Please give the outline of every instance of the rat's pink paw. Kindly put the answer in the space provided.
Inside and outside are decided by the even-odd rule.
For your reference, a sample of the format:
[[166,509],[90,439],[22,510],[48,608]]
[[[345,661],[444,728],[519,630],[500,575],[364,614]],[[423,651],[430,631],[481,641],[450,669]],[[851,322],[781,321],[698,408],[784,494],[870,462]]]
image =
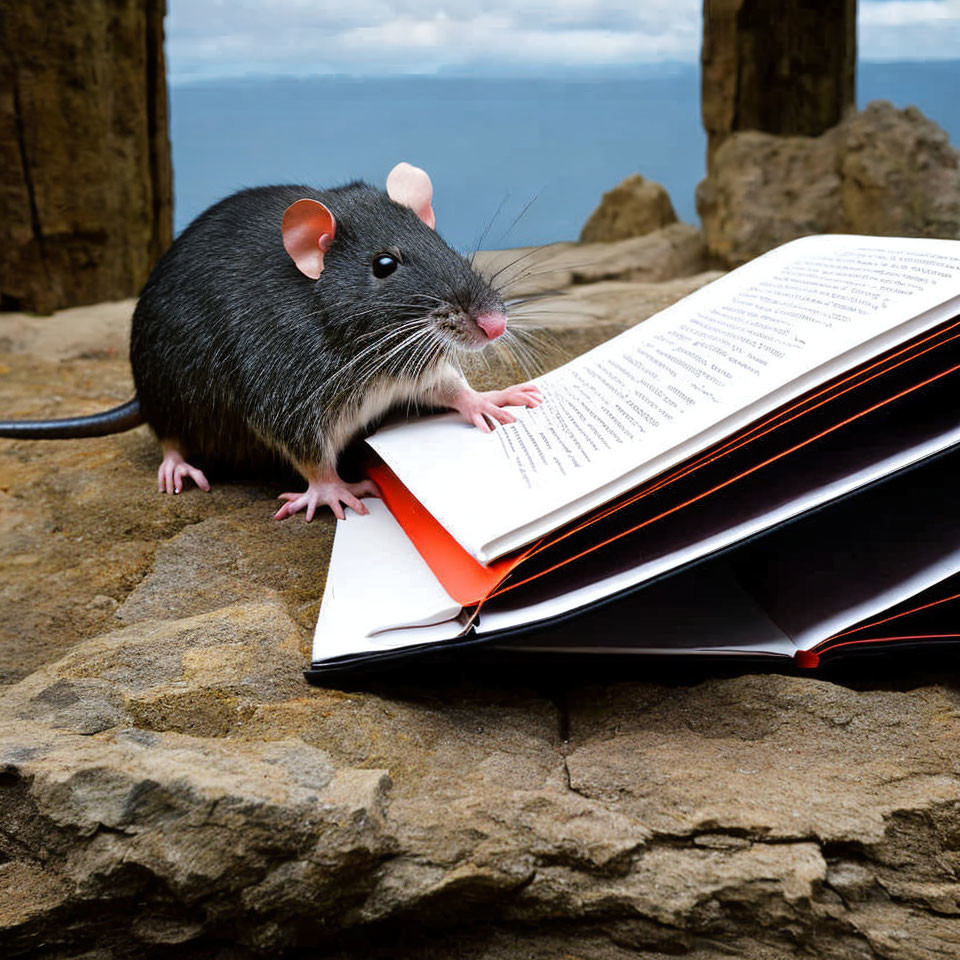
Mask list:
[[193,467],[185,461],[179,451],[175,449],[167,449],[158,471],[158,492],[172,494],[179,494],[183,488],[184,479],[188,477],[202,490],[209,492],[211,488],[209,483],[203,472]]
[[326,505],[330,507],[337,518],[341,520],[345,519],[344,506],[349,507],[359,514],[364,515],[369,512],[359,499],[364,496],[380,497],[380,492],[375,483],[368,480],[355,483],[347,483],[337,478],[311,481],[306,492],[301,494],[285,493],[280,495],[279,499],[286,501],[274,515],[274,519],[282,520],[302,510],[306,511],[305,521],[311,522],[319,506]]
[[540,389],[535,384],[527,383],[528,384],[515,385],[499,391],[491,391],[480,394],[499,406],[514,406],[537,407],[542,401],[542,395]]
[[449,404],[451,408],[457,411],[466,422],[471,423],[483,432],[490,433],[497,423],[504,424],[515,422],[515,416],[503,408],[507,406],[519,406],[534,407],[542,403],[542,396],[538,387],[532,384],[523,384],[497,391],[479,392],[466,388],[456,395]]

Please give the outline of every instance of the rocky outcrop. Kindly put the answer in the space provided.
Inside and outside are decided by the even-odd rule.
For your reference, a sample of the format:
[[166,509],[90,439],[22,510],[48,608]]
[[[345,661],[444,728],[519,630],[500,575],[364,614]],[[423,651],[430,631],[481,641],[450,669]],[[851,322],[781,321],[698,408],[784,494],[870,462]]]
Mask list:
[[48,312],[55,308],[127,297],[139,292],[152,266],[169,243],[172,235],[172,187],[163,45],[164,0],[90,0],[80,5],[64,0],[29,0],[5,6],[0,21],[0,308]]
[[887,102],[874,102],[841,127],[842,140],[840,170],[845,221],[856,233],[931,237],[960,238],[960,151],[950,145],[946,132],[914,106],[898,111]]
[[700,231],[688,224],[677,222],[643,236],[605,243],[558,243],[536,248],[481,252],[475,260],[484,271],[506,284],[510,296],[523,296],[561,290],[605,280],[639,281],[656,283],[702,273],[706,267],[705,245]]
[[946,133],[915,108],[896,110],[889,102],[878,101],[818,138],[782,137],[750,132],[734,134],[716,151],[708,176],[697,189],[697,204],[709,253],[726,265],[738,265],[788,240],[815,233],[841,233],[960,238],[960,153],[950,145]]
[[584,225],[579,238],[581,243],[611,242],[645,235],[676,222],[677,218],[669,195],[663,186],[634,173],[611,190],[605,193],[600,204]]
[[774,5],[764,0],[706,0],[703,4],[703,41],[701,49],[701,109],[708,140],[708,161],[730,134],[748,130],[784,135],[817,136],[844,119],[854,109],[855,97],[857,0],[819,0],[782,0]]
[[[778,960],[788,957],[921,960],[952,956],[960,939],[956,862],[960,824],[960,699],[951,662],[881,661],[821,678],[644,663],[631,672],[495,669],[478,664],[385,677],[340,688],[312,689],[302,681],[334,526],[329,517],[276,524],[270,518],[278,487],[220,482],[208,496],[192,489],[174,498],[155,493],[156,446],[142,428],[122,436],[55,443],[0,442],[0,663],[7,686],[0,688],[0,955],[50,958],[247,958],[290,955],[341,958],[658,958]],[[89,410],[128,396],[123,310],[115,305],[45,320],[20,316],[0,319],[0,411],[37,415]],[[539,317],[561,353],[579,352],[712,278],[706,274],[661,283],[609,280],[570,286],[556,302],[574,304],[568,314]],[[48,330],[71,326],[71,341],[57,347]],[[495,365],[490,382],[513,374]]]

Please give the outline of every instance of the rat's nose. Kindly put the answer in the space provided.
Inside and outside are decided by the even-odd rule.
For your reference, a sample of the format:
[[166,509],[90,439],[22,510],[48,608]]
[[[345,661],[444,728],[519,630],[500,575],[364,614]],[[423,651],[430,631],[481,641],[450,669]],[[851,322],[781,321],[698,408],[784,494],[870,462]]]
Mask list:
[[503,334],[506,328],[507,319],[504,313],[497,312],[483,313],[474,319],[478,325],[484,332],[489,340],[494,340]]

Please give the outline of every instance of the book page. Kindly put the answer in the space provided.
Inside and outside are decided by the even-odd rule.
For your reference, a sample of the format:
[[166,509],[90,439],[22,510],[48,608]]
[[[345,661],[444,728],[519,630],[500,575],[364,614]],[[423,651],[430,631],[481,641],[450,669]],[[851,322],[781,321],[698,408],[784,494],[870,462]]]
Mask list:
[[742,564],[741,579],[754,596],[801,649],[811,649],[828,638],[897,605],[960,572],[960,490],[957,485],[958,456],[952,456],[926,466],[773,535],[749,561]]
[[547,629],[494,645],[495,649],[529,652],[604,655],[652,654],[671,655],[736,655],[793,657],[798,649],[786,634],[739,584],[726,563],[714,562],[685,572],[620,601],[590,611],[588,617],[552,625]]
[[960,312],[960,241],[824,236],[794,241],[751,262],[584,355],[536,380],[545,398],[539,408],[515,410],[517,422],[485,435],[449,414],[392,426],[379,431],[368,441],[432,515],[476,558],[486,563],[639,483],[839,372]]
[[825,640],[863,621],[876,616],[923,592],[931,587],[960,573],[960,548],[933,560],[918,560],[921,566],[901,568],[902,578],[891,583],[879,577],[872,580],[861,571],[862,576],[856,579],[857,596],[838,609],[831,609],[817,604],[815,617],[805,618],[805,622],[797,625],[796,646],[805,650],[813,649]]
[[[451,638],[463,630],[457,619],[461,611],[460,605],[451,600],[381,500],[370,498],[365,501],[370,513],[365,517],[349,512],[347,520],[338,522],[320,613],[314,635],[313,660],[320,661],[334,657]],[[399,627],[398,634],[388,633]]]

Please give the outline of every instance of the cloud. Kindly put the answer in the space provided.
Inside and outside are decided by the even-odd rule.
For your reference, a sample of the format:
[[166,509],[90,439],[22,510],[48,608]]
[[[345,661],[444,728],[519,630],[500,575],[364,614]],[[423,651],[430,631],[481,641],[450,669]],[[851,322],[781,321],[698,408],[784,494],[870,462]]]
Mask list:
[[960,59],[960,0],[865,0],[859,4],[858,41],[859,54],[862,59],[878,60],[927,59]]
[[701,28],[700,0],[648,0],[644,4],[622,0],[487,0],[445,4],[440,0],[398,0],[394,3],[360,0],[336,6],[302,0],[275,0],[269,4],[243,0],[170,0],[166,30],[170,74],[175,80],[211,75],[241,75],[247,73],[429,73],[460,67],[482,68],[495,73],[500,66],[611,66],[668,60],[695,60],[698,56]]
[[[167,49],[171,77],[176,81],[212,76],[239,76],[249,74],[347,74],[432,73],[461,69],[491,73],[536,69],[622,67],[664,61],[697,62],[701,38],[701,0],[475,0],[453,3],[448,0],[352,0],[348,3],[330,4],[310,0],[168,0]],[[859,54],[865,59],[892,59],[960,57],[960,0],[860,0]]]
[[945,21],[960,20],[960,0],[875,0],[875,2],[864,2],[860,4],[859,19],[861,27],[898,27],[906,25],[936,25]]

